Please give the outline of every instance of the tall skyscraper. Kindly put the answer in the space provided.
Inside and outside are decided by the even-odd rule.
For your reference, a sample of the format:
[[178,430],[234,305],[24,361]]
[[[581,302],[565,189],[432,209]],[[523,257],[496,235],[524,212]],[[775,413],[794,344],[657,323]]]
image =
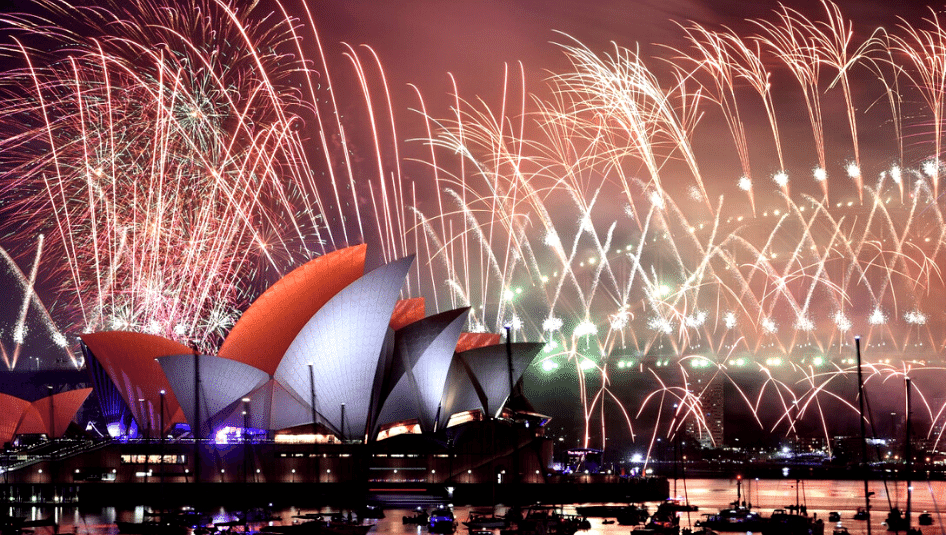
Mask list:
[[702,418],[698,419],[694,416],[688,419],[685,426],[687,434],[698,440],[703,447],[712,448],[723,446],[724,426],[724,384],[717,380],[708,382],[703,379],[696,379],[692,386],[699,399]]

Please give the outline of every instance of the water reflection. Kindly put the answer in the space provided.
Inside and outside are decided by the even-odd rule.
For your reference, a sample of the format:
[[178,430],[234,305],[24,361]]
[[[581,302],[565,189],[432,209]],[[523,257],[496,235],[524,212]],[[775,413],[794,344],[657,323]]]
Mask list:
[[[857,507],[863,506],[863,483],[859,481],[817,480],[799,482],[786,480],[748,480],[743,482],[742,498],[767,516],[775,509],[784,508],[797,502],[806,505],[808,513],[827,520],[830,512],[840,512],[842,525],[853,535],[866,535],[866,522],[852,520]],[[52,517],[59,523],[59,533],[73,533],[79,535],[117,535],[116,521],[142,522],[150,519],[149,507],[139,506],[132,509],[67,507],[46,507],[8,508],[5,513],[35,520]],[[714,513],[736,499],[736,481],[723,479],[677,481],[676,493],[699,507],[699,511],[680,513],[680,527],[692,527],[702,514]],[[938,512],[946,503],[946,482],[939,481],[931,482],[914,482],[912,505],[914,524],[920,512],[927,511],[933,513],[933,525],[922,528],[925,533],[943,532],[944,520]],[[875,534],[887,533],[882,523],[890,506],[906,509],[906,491],[904,483],[874,481],[869,487],[875,494],[872,498],[872,529]],[[386,509],[384,519],[365,519],[375,526],[370,533],[428,535],[425,527],[403,523],[403,517],[415,515],[416,509]],[[251,524],[251,530],[270,524],[289,524],[300,521],[296,517],[309,513],[338,511],[327,507],[289,507],[273,511],[278,520]],[[578,533],[590,535],[627,535],[631,527],[618,524],[605,524],[603,518],[589,518],[591,528]],[[240,511],[222,507],[206,511],[211,523],[221,523],[236,520]],[[468,518],[471,511],[484,511],[483,507],[454,506],[456,519],[461,522]],[[575,507],[582,504],[581,497],[575,496],[576,503],[563,505],[564,514],[576,514]],[[33,535],[53,534],[53,528],[39,527]],[[494,507],[497,514],[503,514],[509,509],[505,504]],[[467,529],[459,523],[458,535],[466,535]],[[648,504],[651,512],[657,507],[654,502]],[[826,527],[826,532],[835,526],[830,522]],[[494,528],[493,533],[499,535],[499,530]]]

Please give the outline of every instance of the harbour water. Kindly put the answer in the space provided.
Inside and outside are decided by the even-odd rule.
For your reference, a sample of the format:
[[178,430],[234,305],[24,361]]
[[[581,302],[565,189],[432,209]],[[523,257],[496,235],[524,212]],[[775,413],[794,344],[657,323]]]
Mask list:
[[[841,514],[841,524],[853,535],[867,534],[867,522],[852,519],[856,509],[864,505],[863,482],[854,480],[803,480],[797,485],[795,479],[753,480],[742,480],[742,499],[767,516],[774,509],[786,507],[798,502],[806,506],[808,514],[825,520],[827,534],[836,524],[828,522],[828,513],[835,511]],[[148,519],[148,508],[143,505],[132,509],[67,507],[12,509],[5,512],[34,519],[53,517],[59,524],[58,533],[73,533],[79,535],[117,535],[116,521],[140,522]],[[676,493],[699,507],[699,512],[681,513],[680,527],[692,526],[703,514],[716,512],[736,499],[736,479],[698,479],[676,481]],[[946,481],[921,481],[914,483],[912,502],[915,523],[920,512],[932,512],[933,525],[922,527],[923,534],[946,533],[946,516],[937,512],[946,509]],[[891,505],[904,510],[906,506],[906,488],[903,482],[872,481],[869,486],[872,492],[872,532],[878,534],[887,533],[883,522]],[[364,521],[375,525],[370,533],[393,535],[426,535],[426,529],[402,523],[403,517],[412,515],[416,511],[409,509],[386,509],[384,519]],[[590,535],[628,535],[631,527],[618,524],[603,524],[603,518],[590,518],[591,529],[578,532]],[[269,522],[287,524],[297,521],[294,516],[331,510],[327,508],[290,506],[274,509],[274,514],[279,520]],[[207,513],[214,523],[234,520],[237,512],[221,508]],[[484,508],[454,505],[456,519],[461,522],[467,518],[471,510],[480,511]],[[575,506],[585,503],[580,496],[574,496],[574,503],[560,504],[566,514],[575,514]],[[53,533],[52,528],[41,527],[34,530],[35,535]],[[509,504],[497,504],[496,513],[504,513]],[[464,534],[467,530],[460,523],[457,534]],[[265,496],[260,496],[259,505],[266,506]],[[650,510],[655,509],[656,503],[648,503]],[[671,481],[671,493],[675,485]]]

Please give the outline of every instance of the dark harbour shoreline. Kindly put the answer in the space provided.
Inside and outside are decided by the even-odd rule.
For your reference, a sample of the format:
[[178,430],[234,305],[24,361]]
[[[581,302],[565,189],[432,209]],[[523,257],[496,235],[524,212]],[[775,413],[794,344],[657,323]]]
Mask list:
[[[450,503],[480,506],[502,503],[541,503],[640,502],[665,500],[686,478],[725,481],[731,481],[740,476],[747,480],[811,480],[860,481],[864,473],[856,467],[816,465],[776,465],[747,463],[739,465],[713,466],[687,466],[685,476],[680,469],[675,483],[673,467],[654,465],[656,476],[644,478],[585,475],[553,478],[546,483],[482,483],[354,482],[199,482],[80,482],[60,484],[18,482],[0,485],[0,502],[16,505],[63,505],[128,507],[145,503],[173,507],[191,505],[222,506],[257,506],[261,503],[280,505],[348,505],[354,503],[370,503],[388,507],[411,506],[438,503]],[[899,467],[887,471],[872,470],[870,480],[903,481],[905,472]],[[942,471],[916,470],[913,476],[914,480],[944,480]]]
[[[527,504],[521,501],[476,505],[442,501],[412,505],[407,501],[386,503],[383,518],[360,514],[366,502],[360,501],[341,503],[342,496],[328,497],[327,503],[317,503],[326,495],[305,493],[311,486],[301,482],[287,490],[302,489],[291,496],[283,496],[278,488],[267,485],[252,486],[246,494],[228,503],[213,505],[229,493],[213,494],[223,489],[219,484],[189,485],[204,492],[207,505],[180,507],[171,504],[184,496],[173,493],[184,490],[184,486],[166,486],[167,493],[157,502],[145,501],[150,497],[136,493],[136,486],[113,486],[128,492],[115,504],[25,504],[3,508],[11,515],[33,521],[52,521],[57,527],[39,527],[35,535],[55,535],[55,531],[83,535],[118,535],[117,522],[149,522],[159,511],[197,511],[207,523],[229,525],[251,511],[263,511],[269,513],[264,521],[255,523],[250,529],[255,531],[263,525],[293,525],[313,513],[352,512],[359,524],[370,526],[370,533],[380,535],[424,535],[429,532],[423,527],[402,523],[402,518],[416,513],[417,507],[429,511],[439,506],[451,505],[458,522],[466,520],[471,512],[491,509],[501,515],[514,504]],[[792,478],[742,478],[742,497],[764,516],[771,516],[775,510],[793,503],[807,504],[808,514],[826,520],[826,529],[836,525],[827,521],[830,512],[837,512],[843,525],[851,535],[867,535],[867,522],[854,519],[855,509],[863,505],[863,482],[854,480],[796,480]],[[736,479],[721,478],[678,480],[679,495],[698,507],[698,511],[680,513],[680,526],[692,527],[705,514],[712,514],[727,506],[736,496]],[[934,525],[923,529],[923,535],[939,534],[946,523],[946,516],[941,516],[946,487],[943,481],[914,482],[913,501],[914,514],[926,511],[932,513]],[[904,482],[873,480],[868,483],[873,493],[871,525],[875,534],[887,532],[883,522],[889,507],[903,507],[907,488]],[[576,515],[580,504],[621,504],[617,499],[594,501],[582,491],[584,486],[572,486],[577,493],[553,505],[568,515]],[[615,523],[604,524],[604,518],[590,517],[590,529],[577,535],[627,535],[629,527]],[[416,487],[387,488],[403,500],[433,497],[412,493]],[[657,506],[655,501],[647,501],[643,504],[652,510]],[[458,527],[457,535],[467,533],[466,527]],[[502,535],[496,530],[492,530],[493,535]],[[233,490],[239,486],[225,485]]]
[[435,485],[408,483],[370,484],[350,482],[344,483],[205,483],[84,483],[57,487],[41,484],[16,484],[6,487],[5,492],[12,493],[19,504],[54,504],[57,496],[60,504],[72,502],[82,507],[91,506],[129,507],[145,503],[166,506],[258,506],[262,502],[276,506],[329,505],[349,506],[353,503],[376,504],[386,507],[411,506],[445,502],[472,505],[490,505],[498,503],[573,503],[578,496],[582,502],[638,502],[663,500],[669,496],[669,480],[659,477],[608,482],[589,482],[571,481],[531,484],[497,484],[481,483],[446,485]]

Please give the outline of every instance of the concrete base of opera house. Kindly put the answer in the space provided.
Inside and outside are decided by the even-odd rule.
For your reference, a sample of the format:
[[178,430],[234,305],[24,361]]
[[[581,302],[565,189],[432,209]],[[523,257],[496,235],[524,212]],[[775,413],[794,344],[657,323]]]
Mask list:
[[557,480],[546,483],[498,484],[479,483],[447,485],[366,484],[353,482],[339,483],[163,483],[158,482],[138,483],[89,482],[63,486],[48,484],[11,484],[5,489],[6,499],[13,495],[18,503],[29,504],[32,497],[38,503],[69,505],[129,507],[140,505],[159,507],[195,506],[258,507],[270,506],[274,508],[318,506],[332,506],[355,509],[370,504],[390,509],[401,509],[449,504],[466,505],[609,502],[639,502],[667,499],[669,488],[666,478],[651,478],[596,481]]
[[129,505],[281,505],[334,504],[350,507],[372,501],[383,504],[388,496],[394,505],[412,497],[428,504],[444,503],[469,504],[599,501],[622,502],[666,499],[669,488],[664,478],[631,479],[602,474],[565,477],[549,473],[553,442],[544,436],[540,428],[492,420],[472,422],[430,435],[401,435],[372,443],[288,443],[269,441],[220,444],[209,441],[146,439],[126,442],[108,441],[57,440],[34,453],[18,452],[6,454],[4,482],[18,503],[46,503],[72,496],[80,504]]

